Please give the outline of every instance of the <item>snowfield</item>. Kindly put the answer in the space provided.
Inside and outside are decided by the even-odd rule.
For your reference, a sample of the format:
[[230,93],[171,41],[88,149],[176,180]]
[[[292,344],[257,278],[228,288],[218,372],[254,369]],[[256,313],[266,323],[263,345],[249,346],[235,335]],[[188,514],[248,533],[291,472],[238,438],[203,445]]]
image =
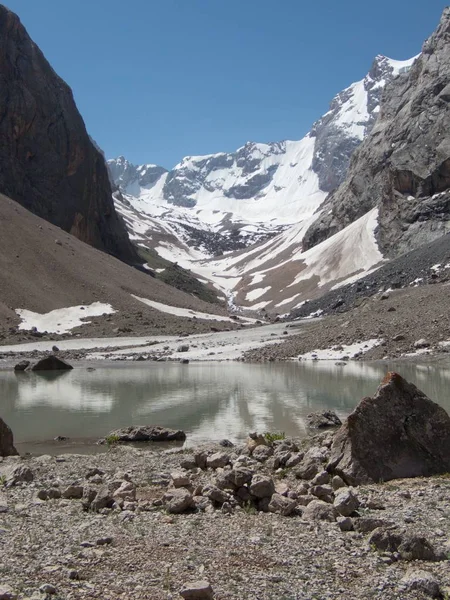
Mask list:
[[74,328],[83,325],[90,324],[85,319],[89,317],[95,317],[116,312],[110,304],[95,302],[90,305],[82,305],[56,309],[48,313],[42,314],[23,309],[17,309],[16,312],[22,320],[19,326],[19,330],[30,330],[34,328],[39,332],[45,332],[61,334],[68,333]]

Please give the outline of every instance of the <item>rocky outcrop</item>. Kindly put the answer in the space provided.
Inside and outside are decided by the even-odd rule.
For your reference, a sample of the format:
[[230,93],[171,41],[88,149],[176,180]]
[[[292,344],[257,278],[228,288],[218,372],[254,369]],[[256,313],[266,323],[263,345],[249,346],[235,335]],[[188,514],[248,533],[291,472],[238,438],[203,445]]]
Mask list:
[[409,72],[400,75],[385,88],[380,108],[380,115],[371,133],[353,155],[346,181],[326,199],[321,215],[308,231],[303,244],[308,249],[326,239],[377,206],[379,210],[378,243],[386,255],[395,256],[438,238],[450,230],[450,107],[450,9],[445,9],[438,29],[424,44],[422,54],[417,59]]
[[426,397],[424,393],[395,373],[388,373],[373,398],[364,398],[338,431],[333,440],[329,461],[328,470],[342,477],[347,484],[356,485],[373,482],[387,481],[392,479],[435,475],[450,472],[450,418],[444,409]]
[[0,418],[0,455],[1,457],[18,455],[18,453],[14,446],[13,441],[13,434],[9,426]]
[[113,431],[106,437],[106,441],[110,439],[116,442],[155,442],[178,441],[184,441],[186,438],[186,434],[180,430],[174,430],[157,426],[131,426]]
[[129,262],[137,260],[123,223],[116,213],[111,195],[111,190],[104,158],[91,142],[77,108],[70,88],[53,70],[37,46],[33,43],[18,17],[1,4],[0,7],[0,191],[21,204],[32,212],[69,232],[85,242]]

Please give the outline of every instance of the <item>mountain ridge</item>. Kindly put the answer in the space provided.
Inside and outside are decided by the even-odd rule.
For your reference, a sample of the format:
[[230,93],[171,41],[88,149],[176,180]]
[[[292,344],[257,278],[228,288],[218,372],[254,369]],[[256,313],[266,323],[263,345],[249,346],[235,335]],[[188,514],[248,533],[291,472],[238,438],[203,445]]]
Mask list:
[[80,239],[127,262],[136,262],[138,258],[122,221],[116,212],[111,196],[111,188],[103,157],[93,145],[87,133],[84,122],[76,106],[71,89],[55,72],[38,47],[31,39],[17,15],[0,4],[0,113],[0,191],[17,201],[29,210],[71,233]]

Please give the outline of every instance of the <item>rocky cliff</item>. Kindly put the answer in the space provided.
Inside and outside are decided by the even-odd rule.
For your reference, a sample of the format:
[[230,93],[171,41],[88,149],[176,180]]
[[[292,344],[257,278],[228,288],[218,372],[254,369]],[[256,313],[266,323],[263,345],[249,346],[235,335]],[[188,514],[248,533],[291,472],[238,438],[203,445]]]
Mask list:
[[380,108],[380,114],[370,134],[353,155],[346,180],[323,204],[320,218],[309,228],[304,241],[305,248],[310,248],[331,236],[375,207],[379,210],[379,225],[376,233],[379,245],[386,256],[395,256],[436,239],[450,230],[450,44],[450,9],[446,8],[436,31],[424,44],[422,53],[409,72],[402,74],[386,86]]
[[108,252],[128,262],[136,260],[136,256],[123,223],[118,217],[113,204],[110,185],[104,159],[91,142],[77,108],[70,88],[53,70],[39,49],[30,38],[18,17],[4,6],[0,4],[0,192],[16,200],[26,208],[95,247]]

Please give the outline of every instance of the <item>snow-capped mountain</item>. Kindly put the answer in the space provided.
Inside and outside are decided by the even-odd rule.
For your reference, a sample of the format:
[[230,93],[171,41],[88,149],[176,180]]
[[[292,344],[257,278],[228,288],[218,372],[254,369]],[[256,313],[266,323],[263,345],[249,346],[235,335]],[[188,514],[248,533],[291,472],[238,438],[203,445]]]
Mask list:
[[[410,68],[414,60],[397,61],[378,55],[365,79],[349,86],[334,98],[327,113],[314,124],[310,132],[301,141],[285,141],[266,144],[249,142],[235,152],[185,158],[170,171],[151,165],[133,166],[122,157],[108,161],[111,177],[120,190],[116,195],[116,207],[125,219],[134,240],[139,244],[152,247],[164,258],[174,261],[215,282],[220,289],[237,298],[240,305],[275,307],[275,301],[253,302],[272,291],[272,285],[252,290],[262,276],[253,277],[255,269],[280,267],[302,253],[302,239],[307,228],[317,217],[317,212],[329,192],[341,184],[346,175],[351,155],[371,130],[377,118],[380,100],[384,86]],[[329,283],[349,277],[372,266],[365,259],[360,267],[353,261],[346,261],[343,268],[334,269],[335,277],[329,274]],[[361,225],[367,233],[367,245],[371,246],[376,215]],[[288,298],[282,293],[281,301],[287,308],[296,304],[298,294]],[[330,260],[329,256],[316,250],[313,255],[320,261]],[[241,250],[236,256],[215,257],[232,250]],[[314,277],[315,261],[308,263],[309,277]],[[383,257],[374,251],[368,253],[377,263]],[[351,241],[344,236],[345,241],[351,253]],[[280,279],[279,286],[286,287]]]

